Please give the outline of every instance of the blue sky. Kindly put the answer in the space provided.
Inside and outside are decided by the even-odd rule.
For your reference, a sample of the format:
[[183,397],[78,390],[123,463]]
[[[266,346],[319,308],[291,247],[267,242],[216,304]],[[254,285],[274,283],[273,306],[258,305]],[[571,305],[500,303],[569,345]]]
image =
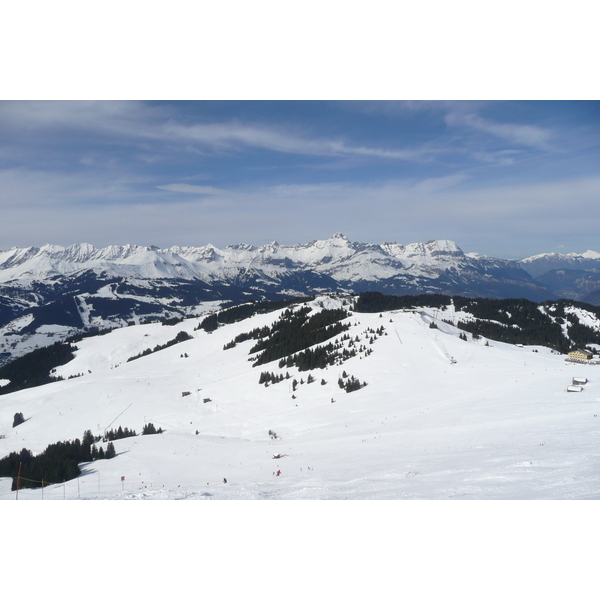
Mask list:
[[246,243],[258,245],[275,240],[282,244],[304,243],[343,232],[353,241],[407,243],[437,239],[452,239],[465,251],[513,259],[543,252],[600,251],[600,101],[327,101],[0,101],[0,247],[89,242],[97,246],[131,243],[161,246]]

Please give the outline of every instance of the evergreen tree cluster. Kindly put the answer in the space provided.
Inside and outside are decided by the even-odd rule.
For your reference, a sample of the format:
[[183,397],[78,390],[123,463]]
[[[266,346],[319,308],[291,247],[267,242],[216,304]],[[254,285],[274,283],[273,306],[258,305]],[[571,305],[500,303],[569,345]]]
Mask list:
[[465,322],[461,321],[457,322],[457,327],[473,334],[473,336],[482,336],[494,340],[512,344],[540,345],[552,348],[562,353],[567,353],[570,347],[570,343],[563,335],[559,325],[550,323],[544,326],[539,326],[531,325],[523,329],[509,325],[483,320]]
[[180,331],[175,338],[163,344],[156,345],[154,348],[150,349],[150,348],[143,351],[137,355],[129,358],[127,361],[128,362],[132,361],[151,354],[160,351],[177,344],[187,340],[192,339],[191,335],[184,331]]
[[600,344],[600,332],[599,332],[582,323],[576,322],[574,323],[570,323],[567,327],[567,334],[573,345],[579,347],[584,346],[587,344]]
[[0,387],[0,394],[7,394],[19,390],[46,384],[63,378],[52,376],[51,371],[57,367],[66,364],[74,358],[74,352],[78,347],[68,342],[57,342],[49,346],[37,349],[16,359],[0,368],[0,379],[10,380],[9,384]]
[[247,319],[257,314],[263,314],[275,311],[300,302],[305,302],[315,297],[305,297],[301,298],[295,298],[286,300],[276,301],[253,302],[239,305],[224,309],[219,312],[206,316],[196,329],[203,329],[208,332],[215,331],[220,324],[229,324]]
[[183,317],[171,317],[173,318],[168,318],[161,320],[161,324],[164,326],[173,326],[183,321]]
[[120,425],[117,430],[113,430],[113,429],[106,431],[102,439],[103,442],[113,441],[116,440],[136,436],[137,434],[134,429],[122,428]]
[[[278,364],[279,368],[286,368],[297,367],[299,371],[310,371],[317,368],[323,369],[329,366],[340,365],[347,360],[356,356],[362,352],[365,357],[371,354],[373,350],[360,343],[361,340],[357,335],[353,340],[347,333],[334,342],[315,347],[309,348],[281,359]],[[369,328],[362,333],[367,335],[370,344],[374,343],[378,336],[386,335],[383,325],[376,329]],[[347,348],[344,342],[348,343]]]
[[335,344],[331,343],[313,348],[309,348],[299,353],[288,356],[280,360],[279,366],[289,368],[295,366],[301,371],[309,371],[317,368],[323,369],[330,365],[339,364],[342,358],[345,360],[356,354],[357,352],[348,350],[339,342]]
[[290,378],[290,374],[286,372],[286,375],[280,374],[278,375],[271,372],[266,372],[261,372],[259,379],[259,384],[263,384],[267,385],[271,384],[278,383],[285,380]]
[[160,426],[157,430],[156,427],[152,424],[154,423],[148,422],[150,423],[145,424],[142,431],[142,435],[161,434],[164,432]]
[[[0,460],[0,477],[13,477],[11,490],[16,490],[17,480],[20,488],[36,488],[47,485],[58,483],[78,477],[81,472],[78,465],[82,462],[89,462],[95,460],[112,458],[116,454],[112,442],[108,444],[106,452],[101,448],[97,448],[95,444],[99,439],[94,437],[88,429],[84,434],[82,441],[78,438],[73,441],[59,442],[51,444],[41,453],[34,456],[30,450],[24,448],[19,452],[12,452],[6,457]],[[21,469],[19,477],[19,464],[21,464]]]
[[237,344],[251,339],[256,340],[268,336],[270,332],[270,328],[267,326],[265,326],[260,328],[256,328],[249,332],[244,332],[235,337],[232,341],[224,345],[223,350],[234,348]]
[[345,370],[338,380],[338,386],[343,389],[348,393],[358,390],[367,385],[366,381],[361,384],[359,380],[353,376],[348,376]]
[[[562,353],[566,353],[574,346],[582,346],[593,343],[600,344],[600,332],[582,323],[568,308],[581,308],[600,320],[600,307],[572,300],[547,301],[538,303],[524,299],[504,299],[472,298],[460,296],[446,296],[439,294],[427,294],[415,296],[387,296],[378,292],[366,292],[359,295],[354,308],[356,312],[377,312],[386,310],[413,309],[428,307],[443,310],[447,307],[453,306],[456,311],[464,311],[473,315],[473,320],[456,322],[456,326],[473,334],[476,340],[481,336],[511,344],[540,345],[552,348]],[[562,323],[567,325],[567,336],[563,334]],[[443,319],[443,321],[453,325],[452,321]]]
[[284,312],[276,323],[270,328],[268,337],[261,338],[250,350],[250,354],[258,353],[254,360],[254,366],[264,364],[290,355],[325,341],[349,329],[349,324],[345,324],[340,321],[350,315],[343,309],[325,309],[308,318],[310,307],[305,306],[295,312],[289,310]]
[[406,295],[401,296],[385,295],[380,292],[362,292],[355,302],[354,307],[355,312],[366,313],[371,313],[413,308],[420,307],[427,307],[440,309],[449,304],[450,297],[440,294]]

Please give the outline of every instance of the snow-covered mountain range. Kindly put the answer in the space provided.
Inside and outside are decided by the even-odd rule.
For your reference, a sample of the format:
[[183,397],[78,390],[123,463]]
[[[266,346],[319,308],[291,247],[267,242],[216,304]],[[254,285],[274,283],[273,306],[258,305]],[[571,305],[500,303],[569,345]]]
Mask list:
[[[143,322],[148,319],[190,316],[200,302],[212,301],[217,303],[238,302],[250,299],[266,300],[319,293],[377,291],[396,295],[432,293],[495,298],[525,298],[536,301],[565,297],[584,299],[600,287],[598,273],[568,282],[543,281],[534,277],[550,259],[545,254],[518,262],[463,252],[453,241],[441,240],[404,245],[393,241],[376,244],[353,242],[340,233],[328,239],[286,246],[274,242],[260,247],[240,243],[220,249],[212,245],[163,249],[152,246],[123,245],[99,248],[83,243],[66,247],[49,245],[0,251],[0,364],[32,347],[52,341],[49,336],[62,337],[83,329],[111,327]],[[570,265],[600,265],[600,254],[588,252]]]
[[513,297],[519,294],[533,300],[539,300],[549,293],[538,284],[514,261],[497,259],[476,254],[465,254],[453,241],[441,240],[404,245],[396,243],[371,244],[351,242],[343,234],[335,234],[331,239],[284,247],[275,242],[259,247],[239,243],[220,250],[213,246],[160,248],[128,245],[98,249],[88,244],[78,244],[67,247],[48,245],[38,248],[16,248],[0,253],[0,283],[27,288],[41,282],[91,273],[106,278],[125,278],[131,280],[173,280],[200,281],[210,285],[223,283],[258,288],[276,288],[279,293],[302,294],[307,292],[307,286],[317,291],[361,291],[366,289],[402,293],[439,292],[496,297]]
[[132,245],[114,246],[98,249],[88,244],[77,244],[67,247],[48,245],[37,248],[15,248],[0,253],[0,283],[37,281],[75,274],[90,270],[107,276],[148,279],[195,279],[207,282],[240,281],[253,275],[276,281],[293,272],[311,272],[332,279],[340,285],[350,285],[362,282],[396,282],[400,286],[414,286],[414,281],[449,277],[446,283],[475,284],[480,277],[512,279],[524,285],[529,279],[514,261],[496,259],[475,254],[465,254],[453,241],[441,240],[404,245],[397,243],[370,244],[351,242],[343,234],[335,234],[331,239],[284,247],[276,242],[258,247],[240,243],[221,250],[210,244],[202,247],[174,247],[167,249]]

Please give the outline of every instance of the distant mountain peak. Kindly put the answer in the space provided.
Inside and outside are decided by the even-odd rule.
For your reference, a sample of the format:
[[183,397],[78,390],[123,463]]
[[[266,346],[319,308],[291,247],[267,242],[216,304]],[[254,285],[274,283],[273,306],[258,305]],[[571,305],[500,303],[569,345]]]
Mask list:
[[530,256],[519,261],[519,263],[528,273],[534,277],[539,277],[550,271],[557,269],[565,269],[586,270],[594,272],[600,272],[600,253],[592,250],[588,250],[583,253],[547,253]]

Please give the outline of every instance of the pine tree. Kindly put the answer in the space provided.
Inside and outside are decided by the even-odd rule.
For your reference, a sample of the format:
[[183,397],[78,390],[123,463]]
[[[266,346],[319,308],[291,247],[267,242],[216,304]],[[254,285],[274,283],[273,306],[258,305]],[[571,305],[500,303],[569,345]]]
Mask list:
[[142,434],[143,435],[155,434],[156,432],[155,425],[154,427],[153,423],[149,423],[145,425],[144,425],[143,429]]
[[105,453],[103,458],[110,459],[116,456],[116,453],[113,442],[109,442]]

